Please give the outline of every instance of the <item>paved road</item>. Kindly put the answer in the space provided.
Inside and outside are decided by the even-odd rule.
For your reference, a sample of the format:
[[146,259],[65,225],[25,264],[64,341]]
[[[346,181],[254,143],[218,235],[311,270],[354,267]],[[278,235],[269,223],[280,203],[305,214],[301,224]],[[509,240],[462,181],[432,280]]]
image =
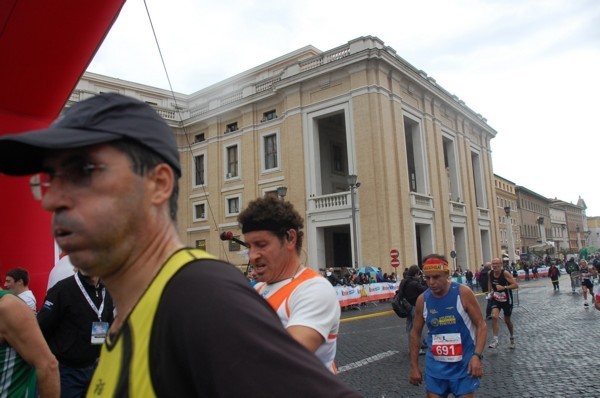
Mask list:
[[[565,274],[560,280],[561,292],[554,292],[548,278],[542,278],[536,281],[520,282],[518,304],[513,311],[517,350],[508,350],[508,332],[504,322],[500,324],[500,347],[494,350],[486,347],[484,354],[484,375],[477,396],[495,398],[519,397],[526,398],[575,397],[600,398],[600,312],[591,307],[584,308],[581,290],[572,295],[568,278]],[[389,303],[381,303],[358,311],[343,311],[336,360],[340,372],[339,377],[366,397],[425,397],[424,386],[411,386],[408,381],[409,365],[405,321],[394,314]],[[485,308],[485,297],[477,296],[483,312]],[[488,336],[492,336],[491,321],[487,321],[488,327]]]

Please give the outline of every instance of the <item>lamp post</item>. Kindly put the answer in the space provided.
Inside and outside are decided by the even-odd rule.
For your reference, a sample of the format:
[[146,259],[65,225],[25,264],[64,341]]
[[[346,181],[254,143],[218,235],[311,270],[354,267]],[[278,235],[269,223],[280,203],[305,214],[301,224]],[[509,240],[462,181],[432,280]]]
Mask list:
[[515,253],[513,235],[512,225],[511,210],[510,206],[506,206],[504,209],[506,216],[507,231],[507,235],[509,258],[509,262],[511,266],[515,262]]
[[281,186],[277,188],[277,194],[280,199],[283,200],[287,193],[287,187],[285,186]]
[[351,197],[351,206],[352,224],[352,228],[354,259],[354,268],[357,269],[359,268],[358,259],[358,246],[357,235],[356,214],[355,191],[360,185],[357,175],[347,175],[347,182],[350,189]]

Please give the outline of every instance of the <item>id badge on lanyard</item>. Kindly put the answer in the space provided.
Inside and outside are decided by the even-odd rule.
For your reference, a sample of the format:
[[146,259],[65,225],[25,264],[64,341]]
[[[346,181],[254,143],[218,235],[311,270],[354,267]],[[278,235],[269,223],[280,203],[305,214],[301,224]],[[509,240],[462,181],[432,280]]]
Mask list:
[[79,288],[86,299],[88,303],[92,309],[96,314],[98,318],[98,322],[93,322],[91,329],[91,344],[103,344],[105,340],[108,330],[109,326],[108,322],[103,322],[101,317],[104,308],[105,298],[105,288],[102,289],[102,300],[101,304],[98,309],[85,289],[78,275],[79,274],[75,274],[75,279]]

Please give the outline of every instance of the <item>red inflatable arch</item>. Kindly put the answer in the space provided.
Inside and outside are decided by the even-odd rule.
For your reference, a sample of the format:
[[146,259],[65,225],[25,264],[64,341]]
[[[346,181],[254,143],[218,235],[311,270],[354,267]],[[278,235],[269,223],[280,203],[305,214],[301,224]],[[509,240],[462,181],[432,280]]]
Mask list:
[[[78,0],[1,0],[0,5],[0,87],[0,135],[21,132],[48,126],[58,115],[116,18],[125,0],[82,1]],[[50,229],[51,216],[43,210],[30,193],[28,177],[11,177],[0,174],[0,273],[3,284],[5,274],[10,268],[23,267],[30,271],[30,288],[34,293],[40,307],[45,296],[48,274],[58,257]]]

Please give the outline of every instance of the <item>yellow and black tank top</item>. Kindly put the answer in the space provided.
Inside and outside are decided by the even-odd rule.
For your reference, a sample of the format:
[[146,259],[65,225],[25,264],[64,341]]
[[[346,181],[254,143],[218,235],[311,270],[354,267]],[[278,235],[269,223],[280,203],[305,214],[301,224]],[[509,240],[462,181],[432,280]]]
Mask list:
[[194,261],[202,259],[213,259],[214,257],[201,250],[183,249],[173,254],[159,272],[128,317],[119,333],[113,346],[103,344],[99,363],[92,379],[86,397],[155,397],[156,393],[153,387],[150,374],[150,362],[149,358],[151,333],[158,305],[165,287],[170,280],[181,268]]

